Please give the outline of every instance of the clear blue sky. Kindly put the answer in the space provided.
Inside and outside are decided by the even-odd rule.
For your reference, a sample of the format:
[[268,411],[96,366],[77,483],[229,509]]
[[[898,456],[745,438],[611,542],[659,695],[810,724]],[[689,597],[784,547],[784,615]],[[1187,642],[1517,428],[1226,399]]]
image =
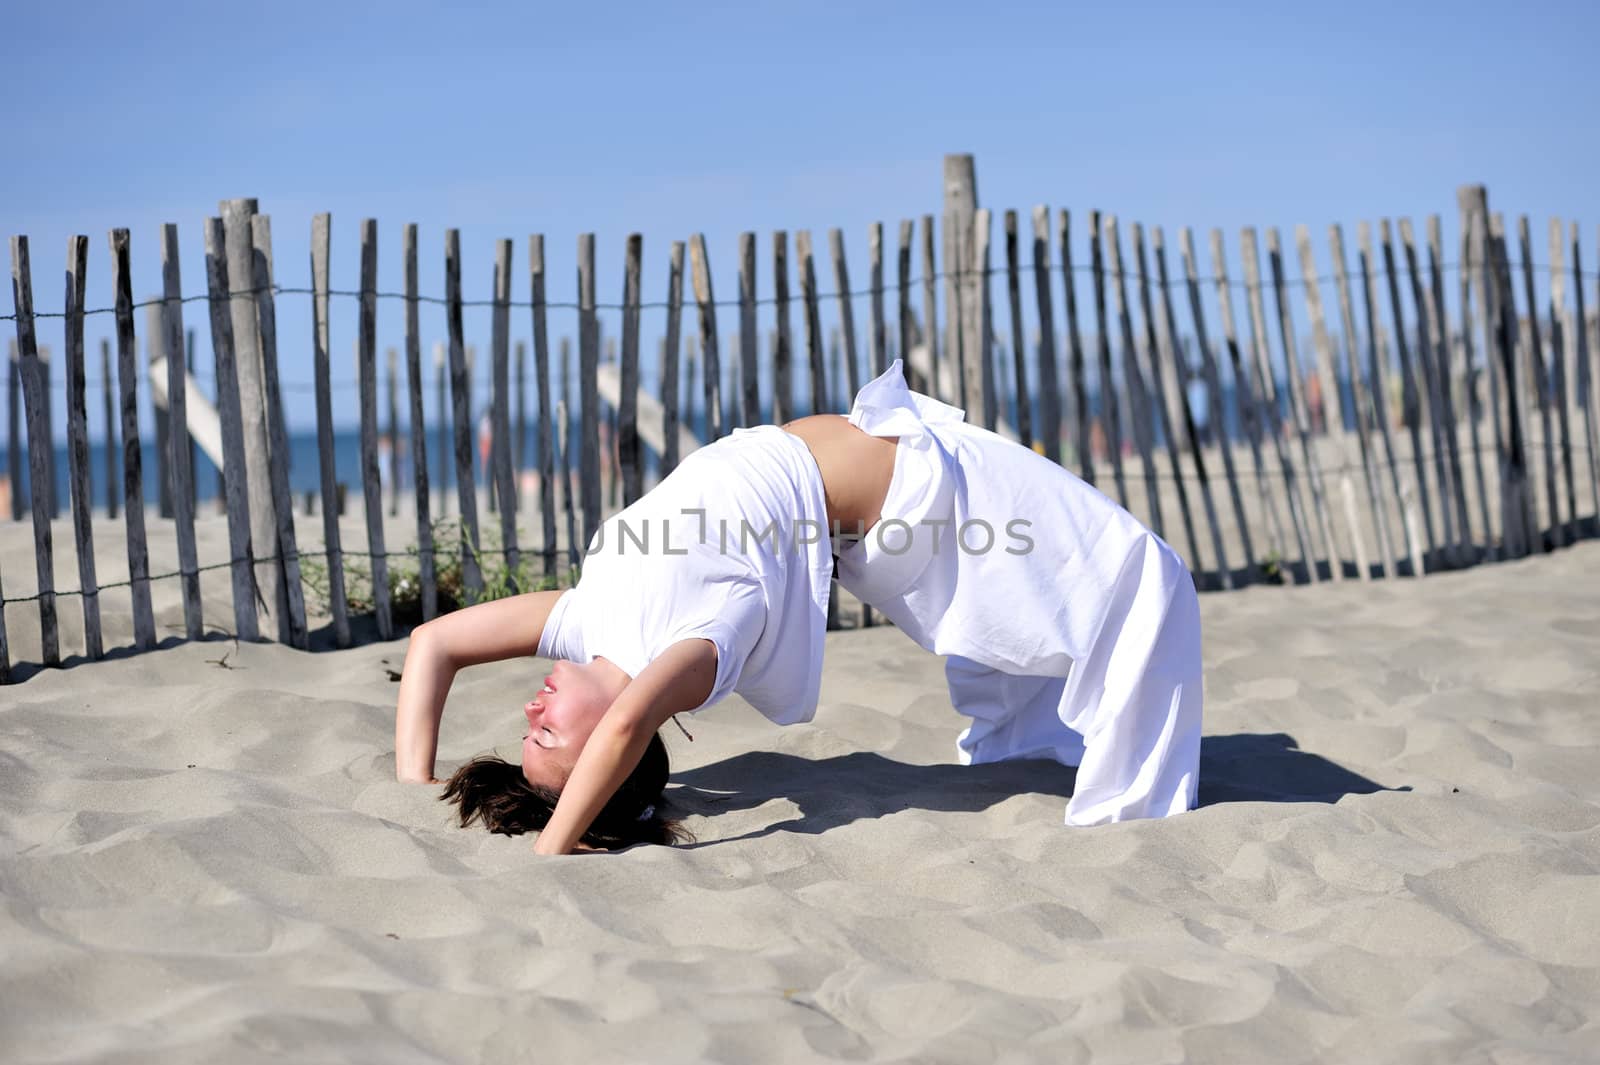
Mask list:
[[[185,291],[203,291],[202,221],[223,197],[256,196],[273,219],[279,284],[307,285],[311,215],[333,212],[335,287],[357,288],[359,220],[380,220],[380,288],[400,287],[400,225],[421,224],[423,292],[443,295],[443,229],[462,229],[467,296],[490,295],[494,237],[516,239],[514,295],[527,298],[526,234],[546,233],[553,300],[573,298],[576,234],[598,235],[600,300],[619,300],[624,236],[644,233],[646,298],[662,297],[669,241],[706,234],[720,297],[734,295],[737,233],[760,233],[761,291],[768,292],[771,230],[844,228],[857,286],[866,278],[866,225],[939,211],[942,154],[975,152],[983,206],[1099,208],[1154,225],[1224,228],[1232,246],[1240,226],[1312,224],[1320,252],[1327,223],[1442,213],[1452,247],[1457,184],[1487,182],[1493,207],[1531,216],[1541,263],[1549,215],[1582,221],[1591,270],[1600,204],[1600,144],[1594,120],[1600,7],[1591,1],[1518,5],[1374,3],[1217,5],[923,3],[455,5],[300,3],[14,5],[4,18],[11,103],[7,157],[0,169],[0,231],[31,237],[37,308],[60,310],[66,237],[90,235],[89,303],[110,304],[108,228],[132,228],[136,298],[159,290],[158,224],[180,223]],[[305,297],[283,297],[279,321],[284,380],[310,380],[309,321]],[[349,300],[334,316],[334,377],[351,379],[355,307]],[[204,378],[211,367],[204,304],[188,305],[185,323],[200,332]],[[380,348],[401,342],[399,304],[382,310]],[[89,323],[90,378],[98,378],[98,340],[113,328],[105,316]],[[467,321],[481,352],[488,346],[487,311]],[[442,315],[424,312],[424,342],[444,337]],[[42,321],[40,338],[60,351],[60,321]],[[643,333],[651,356],[660,322],[647,315]],[[292,425],[310,426],[308,405],[291,406]],[[556,312],[551,329],[571,333],[570,312]],[[353,394],[344,393],[339,420],[354,418]],[[515,336],[530,334],[527,312],[516,313]]]

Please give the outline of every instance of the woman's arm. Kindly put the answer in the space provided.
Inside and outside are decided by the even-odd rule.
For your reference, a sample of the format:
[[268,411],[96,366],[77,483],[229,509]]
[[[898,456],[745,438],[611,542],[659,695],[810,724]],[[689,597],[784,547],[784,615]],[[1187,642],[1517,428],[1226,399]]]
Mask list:
[[548,616],[565,589],[528,593],[484,603],[444,615],[413,630],[402,673],[395,720],[396,777],[404,782],[433,782],[438,730],[446,698],[456,672],[466,666],[516,657],[536,655]]
[[709,639],[693,638],[675,642],[644,667],[607,710],[587,742],[565,786],[550,821],[537,840],[535,854],[569,854],[607,802],[638,764],[652,736],[673,714],[697,709],[710,697],[716,678],[718,660],[716,647]]

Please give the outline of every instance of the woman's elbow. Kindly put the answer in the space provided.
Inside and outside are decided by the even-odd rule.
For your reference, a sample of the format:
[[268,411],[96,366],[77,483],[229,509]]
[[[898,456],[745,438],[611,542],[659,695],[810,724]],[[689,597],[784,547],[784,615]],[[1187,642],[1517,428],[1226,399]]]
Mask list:
[[406,655],[406,666],[449,666],[448,643],[438,623],[440,619],[436,618],[414,628],[410,634]]

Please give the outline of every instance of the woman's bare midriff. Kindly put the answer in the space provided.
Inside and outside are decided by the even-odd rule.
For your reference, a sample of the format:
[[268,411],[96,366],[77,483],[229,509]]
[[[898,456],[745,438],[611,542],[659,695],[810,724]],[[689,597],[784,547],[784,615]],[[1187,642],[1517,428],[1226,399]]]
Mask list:
[[821,473],[830,526],[836,523],[846,536],[867,532],[879,519],[893,475],[898,437],[875,437],[852,425],[845,416],[834,414],[819,414],[790,421],[780,426],[806,443]]

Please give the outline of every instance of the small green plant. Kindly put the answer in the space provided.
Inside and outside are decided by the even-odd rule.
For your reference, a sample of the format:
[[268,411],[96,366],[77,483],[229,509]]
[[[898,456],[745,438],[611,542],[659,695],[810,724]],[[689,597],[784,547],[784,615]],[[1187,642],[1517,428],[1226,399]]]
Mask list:
[[1285,577],[1282,564],[1282,559],[1277,550],[1268,552],[1259,564],[1264,579],[1270,583],[1280,584],[1284,583]]
[[[501,545],[497,528],[480,528],[480,543],[475,549],[467,539],[460,519],[438,519],[432,523],[437,613],[444,614],[475,603],[491,601],[528,591],[551,590],[576,583],[578,571],[568,566],[564,575],[549,576],[535,572],[539,557],[537,552],[524,551],[514,568]],[[403,554],[391,554],[388,559],[387,579],[392,615],[398,624],[411,627],[422,622],[421,554],[414,544]],[[341,559],[347,607],[352,614],[373,610],[372,575],[369,556],[346,554]],[[326,613],[330,608],[330,589],[326,556],[322,553],[304,553],[300,559],[301,573],[309,604]],[[475,592],[463,585],[463,546],[476,562],[482,577],[482,588]]]

